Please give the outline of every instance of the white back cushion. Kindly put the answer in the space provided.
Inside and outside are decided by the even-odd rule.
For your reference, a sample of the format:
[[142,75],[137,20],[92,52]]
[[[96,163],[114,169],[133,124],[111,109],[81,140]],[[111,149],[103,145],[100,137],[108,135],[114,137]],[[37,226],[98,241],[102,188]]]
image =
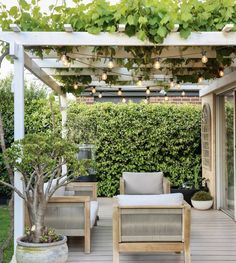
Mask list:
[[[64,196],[65,194],[65,186],[63,186],[61,187],[55,191],[56,192],[52,195],[55,196]],[[51,188],[55,186],[57,181],[57,179],[53,179],[51,186]],[[44,192],[45,192],[48,185],[48,183],[44,183]]]

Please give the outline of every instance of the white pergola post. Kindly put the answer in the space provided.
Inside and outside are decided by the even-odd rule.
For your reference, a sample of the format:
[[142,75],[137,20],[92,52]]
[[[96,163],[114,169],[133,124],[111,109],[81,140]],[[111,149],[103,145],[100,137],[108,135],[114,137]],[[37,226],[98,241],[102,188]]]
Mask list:
[[[24,47],[21,45],[15,46],[14,67],[13,91],[14,93],[14,140],[18,140],[24,138]],[[24,234],[24,201],[14,192],[14,216],[15,214],[14,221],[14,251],[16,251],[16,239]],[[23,187],[21,179],[21,173],[15,172],[14,182],[15,186],[21,191],[23,191]]]
[[[61,132],[62,138],[66,138],[67,136],[67,130],[66,126],[67,118],[67,95],[65,94],[63,94],[59,96],[60,100],[60,108],[62,120],[62,128]],[[63,175],[67,173],[67,168],[66,164],[62,166],[62,173]]]

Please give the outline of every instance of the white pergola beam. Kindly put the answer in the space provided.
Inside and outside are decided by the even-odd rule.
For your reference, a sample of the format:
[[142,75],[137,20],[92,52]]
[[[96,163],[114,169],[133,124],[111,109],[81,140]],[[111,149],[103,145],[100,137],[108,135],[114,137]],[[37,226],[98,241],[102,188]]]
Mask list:
[[[69,67],[65,66],[64,64],[56,59],[35,59],[33,60],[39,67],[44,68],[59,68],[63,69],[74,68],[81,68],[79,69],[88,68],[100,68],[104,70],[108,70],[107,66],[108,62],[106,59],[102,59],[99,61],[94,61],[86,59],[80,59],[80,61],[75,61],[69,65],[71,66]],[[200,59],[199,58],[199,62],[193,63],[195,62],[191,62],[185,65],[176,65],[176,69],[177,67],[186,68],[204,68],[207,66],[202,63]],[[162,63],[162,67],[161,68],[171,67],[171,64],[166,64]],[[118,68],[120,68],[120,66],[114,63],[114,67],[115,68],[111,69],[115,71]],[[149,65],[144,65],[140,67],[147,67],[151,68],[154,66],[151,64]]]
[[43,82],[48,86],[50,87],[59,94],[63,94],[62,93],[60,86],[45,72],[32,60],[31,60],[27,54],[28,53],[24,53],[25,67],[33,74],[39,79]]
[[[190,48],[184,50],[180,47],[171,47],[171,49],[166,49],[168,48],[163,49],[160,55],[153,55],[153,59],[157,57],[162,58],[197,58],[201,59],[202,57],[202,48],[196,47],[188,47]],[[97,55],[93,51],[94,47],[79,47],[79,51],[75,49],[71,52],[67,53],[68,56],[76,59],[77,57],[78,59],[85,58],[93,58]],[[127,52],[122,48],[124,47],[117,47],[116,50],[116,54],[113,58],[134,58],[134,57],[131,53]],[[43,58],[45,59],[53,58],[58,59],[60,58],[56,52],[55,51],[51,51],[48,55],[45,51],[43,54]],[[204,47],[204,49],[207,53],[207,57],[210,58],[216,58],[216,54],[215,50],[212,50],[211,47]],[[39,58],[39,57],[34,54],[30,52],[28,52],[29,56],[34,59]]]
[[227,24],[223,27],[222,31],[225,32],[229,32],[233,29],[234,25],[235,24]]
[[73,28],[71,24],[64,24],[64,30],[68,33],[72,33],[73,32]]
[[21,32],[21,31],[20,27],[16,24],[10,24],[10,28],[11,28],[13,32],[17,33]]
[[[25,47],[30,46],[155,46],[155,44],[147,40],[143,42],[136,37],[129,37],[123,33],[101,33],[96,35],[85,32],[73,32],[73,34],[69,34],[65,32],[20,32],[19,34],[15,34],[12,32],[0,32],[0,40],[4,41],[9,43],[15,41],[19,44],[25,46]],[[236,32],[229,32],[227,35],[223,32],[192,32],[188,39],[184,39],[181,37],[179,32],[172,32],[164,39],[163,43],[157,45],[159,46],[225,46],[236,45]]]

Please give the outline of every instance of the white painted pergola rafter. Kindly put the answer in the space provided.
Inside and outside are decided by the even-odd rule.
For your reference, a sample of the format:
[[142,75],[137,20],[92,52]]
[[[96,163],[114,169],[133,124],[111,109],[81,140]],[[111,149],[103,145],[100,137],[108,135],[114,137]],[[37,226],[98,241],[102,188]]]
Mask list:
[[[15,32],[0,32],[0,40],[10,44],[10,54],[14,59],[14,79],[13,83],[14,91],[14,107],[15,111],[14,116],[14,139],[22,139],[24,136],[24,66],[30,70],[34,75],[60,94],[62,94],[60,85],[42,68],[51,68],[55,67],[55,64],[50,67],[46,67],[46,65],[40,65],[38,59],[32,59],[24,50],[24,48],[31,47],[41,47],[42,49],[48,46],[73,46],[71,47],[82,46],[90,47],[97,46],[113,46],[118,47],[131,46],[135,46],[139,47],[144,46],[154,46],[156,45],[148,41],[142,41],[135,37],[129,37],[122,33],[101,33],[97,35],[90,34],[86,32],[73,32],[68,28],[67,32],[20,32],[19,27],[13,25],[12,28]],[[236,32],[229,32],[231,27],[226,27],[223,32],[194,32],[186,39],[181,38],[179,32],[171,32],[159,46],[166,47],[199,47],[197,48],[215,46],[236,46]],[[23,235],[24,225],[24,205],[22,200],[15,194],[15,214],[18,214],[15,218],[15,226],[14,240]],[[63,123],[66,118],[66,104],[65,97],[62,96],[61,104],[63,113]],[[16,173],[15,178],[15,185],[22,191],[22,186],[19,173]]]

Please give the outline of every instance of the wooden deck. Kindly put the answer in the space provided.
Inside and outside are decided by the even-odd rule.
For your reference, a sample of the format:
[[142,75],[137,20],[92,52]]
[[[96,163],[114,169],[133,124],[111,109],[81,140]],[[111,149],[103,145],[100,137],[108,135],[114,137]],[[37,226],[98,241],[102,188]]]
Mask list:
[[[199,211],[192,209],[192,227],[191,248],[192,262],[211,263],[215,262],[217,263],[232,262],[236,263],[236,223],[222,212],[213,210],[207,211]],[[99,213],[100,219],[97,227],[94,228],[92,232],[92,239],[91,254],[83,254],[83,238],[73,238],[69,239],[69,262],[72,263],[112,263],[112,229],[111,225],[112,205],[112,199],[99,199]],[[167,253],[157,254],[135,254],[125,254],[121,256],[121,263],[172,263],[183,262],[183,258],[182,254]]]

